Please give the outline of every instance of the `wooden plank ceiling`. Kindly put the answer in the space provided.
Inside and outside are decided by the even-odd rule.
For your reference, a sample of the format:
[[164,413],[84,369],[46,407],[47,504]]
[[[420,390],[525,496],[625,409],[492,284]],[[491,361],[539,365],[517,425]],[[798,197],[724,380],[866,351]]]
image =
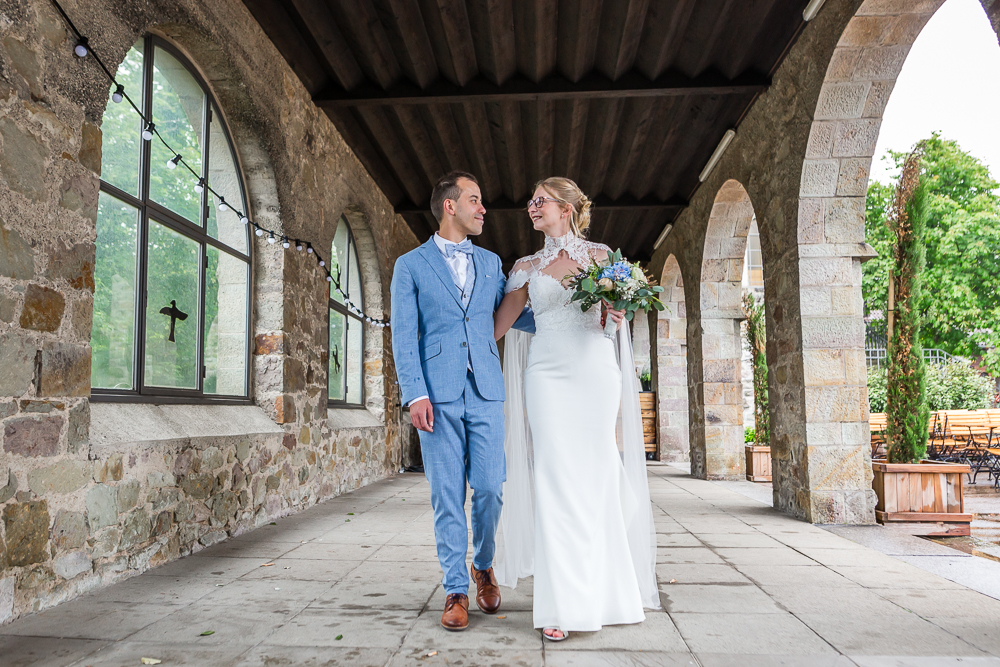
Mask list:
[[386,195],[422,241],[437,227],[427,205],[435,179],[454,168],[477,174],[488,210],[486,227],[478,242],[500,254],[506,266],[542,245],[523,210],[535,182],[550,175],[569,175],[596,201],[590,239],[603,242],[637,260],[649,259],[658,233],[679,214],[698,185],[698,175],[726,130],[736,125],[762,90],[800,29],[803,0],[257,0],[243,1]]

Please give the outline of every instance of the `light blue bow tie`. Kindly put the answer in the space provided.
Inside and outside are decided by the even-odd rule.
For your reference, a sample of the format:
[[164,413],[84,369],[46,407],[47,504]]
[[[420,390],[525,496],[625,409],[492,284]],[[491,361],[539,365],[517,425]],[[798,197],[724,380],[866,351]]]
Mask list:
[[473,253],[473,246],[468,238],[460,243],[454,244],[445,244],[445,253],[448,258],[452,258],[456,252],[466,254],[471,256]]

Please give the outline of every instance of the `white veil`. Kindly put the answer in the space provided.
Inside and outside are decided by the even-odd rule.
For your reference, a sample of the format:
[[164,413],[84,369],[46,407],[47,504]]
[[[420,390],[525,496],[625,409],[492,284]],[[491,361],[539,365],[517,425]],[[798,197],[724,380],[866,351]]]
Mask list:
[[[532,576],[534,567],[534,488],[533,449],[524,396],[524,374],[531,335],[511,328],[505,337],[504,350],[504,375],[506,387],[505,420],[505,448],[507,476],[503,489],[503,504],[496,539],[494,571],[500,584],[514,589],[519,578]],[[618,333],[617,354],[622,374],[622,394],[618,428],[619,448],[622,458],[625,477],[635,502],[633,512],[630,502],[625,515],[628,542],[644,607],[654,609],[660,608],[655,572],[656,550],[655,530],[646,474],[644,441],[638,394],[639,387],[635,372],[628,322],[624,322]]]

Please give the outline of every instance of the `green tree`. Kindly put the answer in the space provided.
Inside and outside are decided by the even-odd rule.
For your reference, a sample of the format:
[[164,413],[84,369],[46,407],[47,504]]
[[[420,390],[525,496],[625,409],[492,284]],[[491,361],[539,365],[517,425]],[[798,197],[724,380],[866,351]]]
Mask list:
[[888,217],[891,232],[895,240],[893,248],[893,268],[889,278],[894,282],[896,298],[894,328],[888,342],[887,417],[888,462],[893,463],[918,462],[925,455],[929,414],[926,397],[926,379],[922,348],[920,344],[922,285],[925,257],[924,237],[928,207],[928,185],[921,172],[921,143],[917,149],[906,158]]
[[[970,357],[981,355],[983,346],[995,348],[1000,344],[1000,186],[979,160],[961,149],[957,142],[944,139],[937,133],[921,143],[924,149],[922,165],[927,188],[925,246],[926,265],[922,275],[924,289],[916,306],[922,318],[920,343],[926,348],[940,348],[952,354]],[[869,187],[866,205],[866,239],[880,255],[863,266],[863,292],[867,312],[887,309],[887,278],[892,265],[893,236],[885,224],[894,188],[874,181]],[[991,349],[983,361],[992,375],[1000,375],[1000,352]],[[890,153],[900,167],[907,157],[904,153]]]

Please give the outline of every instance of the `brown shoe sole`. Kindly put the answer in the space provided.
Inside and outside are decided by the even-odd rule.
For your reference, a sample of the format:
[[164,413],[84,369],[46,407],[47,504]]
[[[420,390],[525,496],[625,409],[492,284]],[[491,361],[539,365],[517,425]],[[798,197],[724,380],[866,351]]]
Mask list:
[[459,627],[452,627],[448,626],[441,622],[441,626],[446,630],[455,632],[462,631],[468,628],[468,622],[466,625]]

